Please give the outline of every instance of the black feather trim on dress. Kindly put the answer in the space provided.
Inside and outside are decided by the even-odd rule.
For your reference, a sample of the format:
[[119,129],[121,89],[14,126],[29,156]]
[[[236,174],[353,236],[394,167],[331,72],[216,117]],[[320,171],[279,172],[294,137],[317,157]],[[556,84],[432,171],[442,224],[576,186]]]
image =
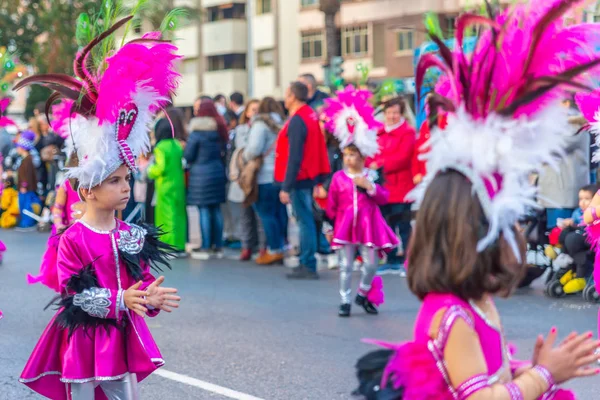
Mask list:
[[164,267],[171,269],[170,264],[170,260],[174,258],[173,253],[177,252],[176,248],[161,241],[160,238],[164,233],[161,228],[146,224],[139,224],[138,226],[146,231],[144,244],[140,252],[136,254],[131,254],[123,250],[119,249],[119,256],[124,262],[129,273],[137,280],[142,280],[142,270],[141,263],[143,262],[147,264],[158,273],[162,272]]
[[402,388],[398,389],[394,389],[389,382],[385,389],[380,386],[385,368],[393,354],[393,350],[381,349],[370,352],[359,359],[356,364],[357,376],[359,382],[359,386],[353,393],[354,396],[359,396],[366,400],[402,400],[403,396],[403,392]]
[[109,334],[109,326],[118,326],[116,320],[112,319],[93,317],[79,307],[73,304],[75,294],[80,293],[87,289],[100,286],[93,267],[94,260],[71,277],[66,286],[66,293],[71,293],[57,296],[45,307],[47,308],[54,305],[61,310],[54,321],[60,328],[67,329],[69,333],[68,337],[70,338],[75,330],[82,328],[87,335],[89,330],[102,326]]

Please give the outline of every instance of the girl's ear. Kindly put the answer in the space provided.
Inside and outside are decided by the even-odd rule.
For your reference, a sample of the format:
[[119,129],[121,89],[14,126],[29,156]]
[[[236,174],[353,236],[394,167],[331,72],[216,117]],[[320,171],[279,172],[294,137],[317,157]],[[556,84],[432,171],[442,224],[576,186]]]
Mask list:
[[84,200],[88,200],[96,198],[95,197],[93,191],[90,189],[85,188],[81,188],[80,190],[81,196]]

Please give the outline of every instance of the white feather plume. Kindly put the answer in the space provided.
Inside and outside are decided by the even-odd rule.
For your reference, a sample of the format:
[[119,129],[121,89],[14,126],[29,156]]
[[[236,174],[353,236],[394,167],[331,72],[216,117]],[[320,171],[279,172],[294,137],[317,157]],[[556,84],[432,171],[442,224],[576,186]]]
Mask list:
[[[87,119],[78,114],[71,122],[72,139],[67,139],[67,149],[69,154],[76,149],[79,162],[78,167],[68,168],[65,175],[68,178],[73,178],[77,179],[81,187],[92,188],[100,184],[123,164],[116,137],[117,124],[110,124],[106,123],[100,126],[97,117]],[[132,98],[138,109],[138,116],[129,136],[126,141],[135,157],[149,153],[151,149],[149,133],[150,126],[153,120],[153,115],[150,111],[150,107],[157,104],[162,98],[155,92],[143,87],[141,83]]]
[[[335,116],[335,124],[334,135],[340,143],[341,150],[351,144],[356,145],[363,157],[372,157],[379,153],[379,148],[377,140],[377,130],[369,128],[367,124],[354,107],[346,107]],[[352,134],[348,128],[347,122],[350,118],[355,121],[354,131]]]
[[[501,231],[518,256],[517,246],[512,230],[516,222],[532,208],[537,206],[535,200],[536,188],[530,185],[528,177],[546,163],[557,168],[557,162],[563,154],[564,142],[570,131],[566,110],[559,105],[548,108],[531,119],[522,118],[518,119],[507,118],[494,114],[489,115],[485,120],[475,120],[463,109],[459,109],[457,113],[448,115],[448,124],[444,130],[436,129],[432,131],[430,141],[423,146],[431,148],[422,158],[426,161],[427,174],[422,182],[406,198],[420,203],[429,185],[438,173],[451,169],[456,169],[472,181],[474,191],[478,196],[490,225],[488,235],[477,244],[480,252],[498,238]],[[491,199],[488,194],[483,179],[493,178],[496,173],[502,177],[502,185]]]

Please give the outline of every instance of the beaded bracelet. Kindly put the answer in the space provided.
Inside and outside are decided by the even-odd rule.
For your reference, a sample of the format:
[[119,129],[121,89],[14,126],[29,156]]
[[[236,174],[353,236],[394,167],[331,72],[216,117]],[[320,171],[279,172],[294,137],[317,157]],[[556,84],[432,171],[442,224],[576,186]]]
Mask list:
[[507,390],[508,390],[510,397],[511,400],[524,400],[523,394],[517,384],[513,382],[511,382],[504,385]]
[[535,372],[547,383],[548,387],[548,391],[553,391],[556,387],[556,383],[550,372],[544,367],[540,365],[536,365],[531,369]]

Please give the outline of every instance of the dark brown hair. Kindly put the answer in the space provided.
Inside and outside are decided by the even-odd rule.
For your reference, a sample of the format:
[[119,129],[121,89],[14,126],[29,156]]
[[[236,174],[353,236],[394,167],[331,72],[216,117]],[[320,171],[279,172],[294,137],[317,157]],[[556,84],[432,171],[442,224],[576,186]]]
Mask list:
[[403,116],[406,110],[406,105],[403,99],[399,97],[394,97],[384,103],[384,111],[390,108],[395,106],[399,106],[400,114]]
[[343,150],[347,149],[353,152],[354,152],[358,153],[360,157],[364,159],[365,158],[362,154],[359,149],[354,143],[350,144],[343,148],[345,149]]
[[502,235],[496,242],[480,253],[476,249],[478,241],[486,235],[489,226],[479,201],[473,192],[471,183],[461,174],[455,171],[448,171],[437,176],[430,184],[417,215],[416,224],[409,248],[408,284],[411,291],[422,300],[427,294],[432,292],[453,294],[465,300],[479,300],[487,293],[508,296],[520,281],[525,271],[524,265],[526,245],[524,237],[515,227],[514,231],[522,262],[518,262],[511,248]]
[[279,102],[278,102],[272,97],[267,96],[260,101],[258,109],[258,114],[266,114],[275,113],[279,115],[283,119],[285,118],[284,111],[281,106]]

